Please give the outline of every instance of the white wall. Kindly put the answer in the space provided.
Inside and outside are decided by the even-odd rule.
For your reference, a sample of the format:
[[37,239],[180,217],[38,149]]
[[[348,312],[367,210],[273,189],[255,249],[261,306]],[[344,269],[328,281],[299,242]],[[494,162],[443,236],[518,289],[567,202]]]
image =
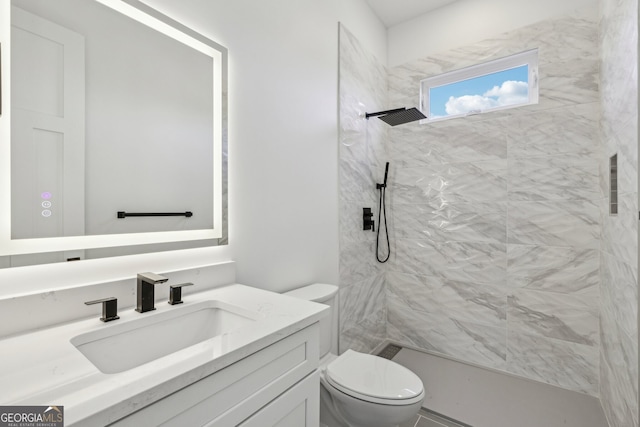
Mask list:
[[475,42],[586,6],[596,6],[599,0],[482,0],[460,0],[451,4],[388,29],[388,66],[393,67],[418,58]]
[[362,47],[375,56],[380,61],[382,65],[387,65],[387,30],[375,14],[364,1],[359,0],[355,1],[334,0],[338,5],[338,13],[339,19],[349,30],[353,34],[357,37]]
[[316,281],[338,283],[337,98],[338,21],[343,19],[354,23],[368,41],[375,33],[379,44],[385,31],[382,25],[377,30],[370,14],[359,14],[362,8],[341,6],[339,1],[295,0],[257,1],[253,0],[213,1],[186,0],[179,3],[169,0],[149,0],[148,3],[191,25],[229,49],[230,163],[230,239],[237,264],[239,282],[275,290],[281,290]]
[[384,53],[385,29],[370,12],[362,13],[365,4],[360,0],[347,2],[361,5],[344,5],[342,0],[245,0],[223,1],[199,0],[147,0],[149,4],[227,47],[229,51],[229,143],[230,147],[229,222],[230,246],[88,261],[76,263],[0,270],[0,285],[7,289],[52,287],[87,281],[96,282],[128,277],[142,270],[163,271],[229,259],[237,260],[237,282],[277,291],[316,281],[338,283],[338,168],[337,103],[338,22],[343,21],[364,42]]

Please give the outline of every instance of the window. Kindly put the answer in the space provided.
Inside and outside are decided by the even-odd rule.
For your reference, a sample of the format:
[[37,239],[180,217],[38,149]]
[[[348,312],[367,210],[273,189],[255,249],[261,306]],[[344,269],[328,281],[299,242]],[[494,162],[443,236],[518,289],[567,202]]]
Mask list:
[[538,99],[538,68],[537,63],[538,53],[536,49],[500,59],[435,76],[421,81],[421,108],[430,121],[481,113],[537,103]]

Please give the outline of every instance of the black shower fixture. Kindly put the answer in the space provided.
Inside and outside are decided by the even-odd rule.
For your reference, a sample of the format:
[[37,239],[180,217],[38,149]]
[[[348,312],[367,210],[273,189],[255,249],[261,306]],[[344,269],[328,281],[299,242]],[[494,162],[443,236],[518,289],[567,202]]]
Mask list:
[[[378,228],[376,238],[376,258],[378,262],[383,263],[388,262],[390,255],[390,248],[388,228],[387,224],[386,205],[386,195],[387,181],[389,169],[389,162],[386,162],[383,184],[377,183],[375,188],[380,191],[378,217]],[[380,256],[379,246],[380,232],[383,227],[385,232],[387,247],[387,251],[386,256]]]
[[372,219],[374,214],[373,213],[371,209],[372,208],[363,208],[363,230],[371,230],[375,232],[375,221]]
[[366,113],[365,117],[367,120],[371,117],[378,117],[379,119],[392,126],[396,126],[418,120],[426,119],[427,118],[421,111],[414,107],[409,109],[401,108],[390,110],[374,113]]

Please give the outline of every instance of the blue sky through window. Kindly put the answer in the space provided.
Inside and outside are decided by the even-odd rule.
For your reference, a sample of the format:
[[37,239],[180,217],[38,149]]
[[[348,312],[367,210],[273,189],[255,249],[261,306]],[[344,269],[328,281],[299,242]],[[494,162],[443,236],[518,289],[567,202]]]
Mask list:
[[528,77],[529,73],[527,64],[519,67],[436,87],[429,88],[429,98],[431,119],[450,115],[465,114],[471,111],[484,110],[525,103],[529,102],[528,95]]

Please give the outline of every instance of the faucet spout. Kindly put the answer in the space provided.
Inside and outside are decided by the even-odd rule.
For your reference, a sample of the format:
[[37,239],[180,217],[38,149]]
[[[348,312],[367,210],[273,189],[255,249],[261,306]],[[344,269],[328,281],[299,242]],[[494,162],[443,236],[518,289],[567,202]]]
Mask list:
[[154,290],[156,284],[165,283],[169,278],[150,272],[145,273],[141,273],[137,275],[137,304],[136,311],[143,313],[149,311],[155,310],[155,294]]

